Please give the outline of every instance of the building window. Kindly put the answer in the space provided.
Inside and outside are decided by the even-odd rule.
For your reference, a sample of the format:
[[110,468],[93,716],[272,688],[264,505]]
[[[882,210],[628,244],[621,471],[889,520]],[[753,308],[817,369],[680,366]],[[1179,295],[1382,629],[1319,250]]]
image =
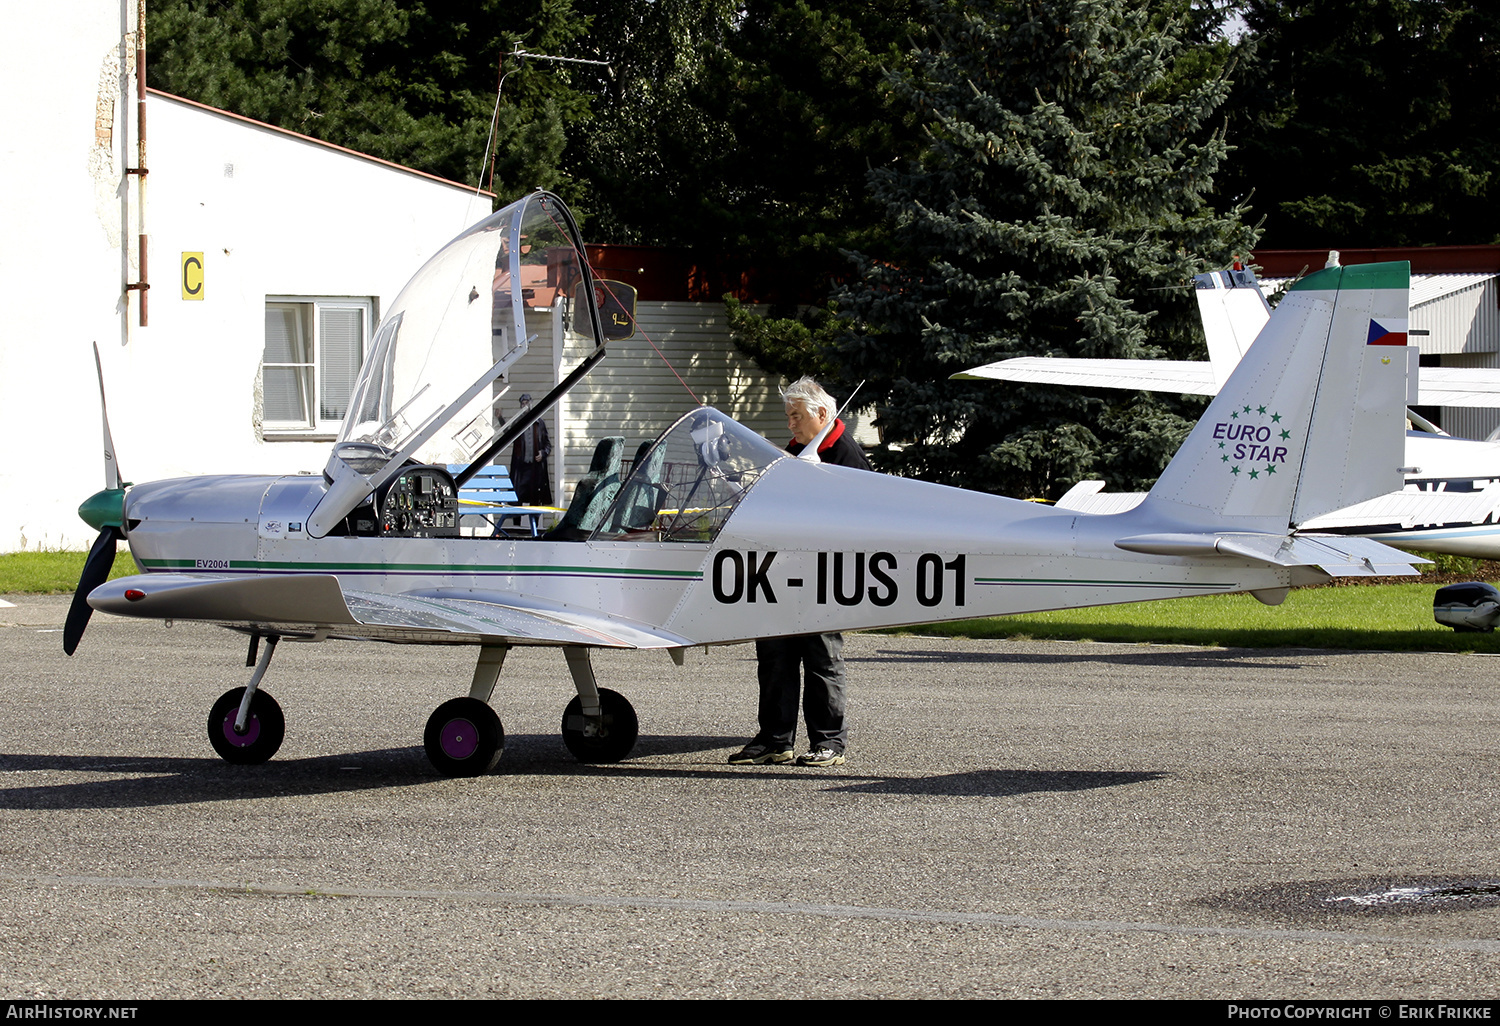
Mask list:
[[364,354],[374,315],[373,299],[268,297],[265,310],[265,340],[262,368],[263,422],[266,432],[336,432],[345,412]]

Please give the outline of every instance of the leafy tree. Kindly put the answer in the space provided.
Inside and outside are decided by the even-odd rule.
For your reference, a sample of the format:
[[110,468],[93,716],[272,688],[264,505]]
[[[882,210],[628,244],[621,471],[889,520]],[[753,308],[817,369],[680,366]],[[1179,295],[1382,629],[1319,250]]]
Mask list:
[[1500,15],[1492,5],[1448,0],[1242,0],[1256,59],[1247,63],[1244,81],[1226,106],[1238,150],[1221,183],[1225,195],[1242,196],[1255,189],[1257,207],[1267,211],[1265,244],[1280,248],[1500,242],[1500,143],[1488,128],[1500,114]]
[[591,21],[592,31],[575,42],[568,55],[607,63],[607,67],[579,65],[571,69],[573,83],[591,100],[593,116],[587,130],[576,134],[563,158],[570,174],[588,186],[594,234],[615,243],[658,245],[723,245],[710,226],[720,219],[713,165],[735,144],[732,129],[714,116],[704,101],[705,64],[732,32],[737,7],[733,0],[575,0],[579,12]]
[[900,101],[924,120],[928,144],[917,161],[874,170],[871,187],[886,210],[900,248],[894,260],[860,259],[861,280],[840,297],[841,309],[855,324],[835,352],[845,385],[867,379],[885,442],[875,456],[882,469],[962,486],[1030,496],[1053,496],[1085,475],[1102,475],[1116,487],[1141,488],[1153,480],[1189,426],[1170,400],[1141,393],[1098,397],[1042,386],[949,381],[956,371],[1002,358],[1042,354],[1093,357],[1187,356],[1194,346],[1195,312],[1185,284],[1191,275],[1247,250],[1253,238],[1236,209],[1220,215],[1204,201],[1228,147],[1209,122],[1230,86],[1217,64],[1184,47],[1187,4],[1159,4],[1153,14],[1122,0],[1033,0],[1026,2],[932,0],[930,43],[916,52],[914,73],[891,79]]
[[[430,5],[384,0],[153,0],[148,16],[149,80],[157,88],[461,182],[474,183],[490,169],[480,167],[493,114],[500,58],[518,43],[541,52],[559,52],[588,27],[566,0],[456,0]],[[494,190],[503,198],[541,186],[571,192],[560,166],[568,128],[588,118],[588,99],[567,84],[567,73],[553,65],[530,64],[518,68],[510,58],[495,142]]]

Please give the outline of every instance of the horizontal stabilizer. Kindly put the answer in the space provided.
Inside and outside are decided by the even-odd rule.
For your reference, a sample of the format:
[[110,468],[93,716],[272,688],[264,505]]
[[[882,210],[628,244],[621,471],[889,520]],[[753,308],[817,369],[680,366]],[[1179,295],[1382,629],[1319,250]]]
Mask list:
[[1216,532],[1212,533],[1167,533],[1133,536],[1117,540],[1114,545],[1124,550],[1154,555],[1201,557],[1216,555],[1243,559],[1285,567],[1315,566],[1331,576],[1417,575],[1414,563],[1428,562],[1368,539],[1337,536],[1279,535],[1245,532]]

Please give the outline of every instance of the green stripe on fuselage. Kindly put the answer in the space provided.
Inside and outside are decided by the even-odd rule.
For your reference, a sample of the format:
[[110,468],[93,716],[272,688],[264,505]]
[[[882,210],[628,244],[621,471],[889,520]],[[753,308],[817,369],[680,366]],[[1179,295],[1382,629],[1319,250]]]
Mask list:
[[[697,570],[650,569],[621,567],[616,568],[579,566],[541,565],[515,565],[391,563],[378,562],[370,563],[296,561],[229,560],[227,569],[261,571],[285,570],[319,573],[358,572],[461,574],[477,573],[492,574],[518,574],[554,573],[582,576],[617,576],[670,577],[691,580],[701,579],[701,572]],[[200,566],[197,559],[149,559],[141,561],[146,568],[156,570],[198,570],[211,571],[218,568]]]

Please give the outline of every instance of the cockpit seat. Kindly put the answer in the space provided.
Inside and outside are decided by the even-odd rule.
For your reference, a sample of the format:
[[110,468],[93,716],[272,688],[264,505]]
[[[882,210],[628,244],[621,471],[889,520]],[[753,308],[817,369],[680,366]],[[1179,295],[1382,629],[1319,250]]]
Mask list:
[[549,540],[585,540],[600,526],[619,492],[621,485],[619,472],[625,440],[620,436],[611,436],[600,440],[595,449],[588,472],[577,480],[572,500],[562,518],[544,537]]
[[652,530],[663,502],[666,448],[663,444],[652,449],[655,442],[648,440],[641,443],[634,456],[631,475],[624,484],[605,533],[611,536]]

